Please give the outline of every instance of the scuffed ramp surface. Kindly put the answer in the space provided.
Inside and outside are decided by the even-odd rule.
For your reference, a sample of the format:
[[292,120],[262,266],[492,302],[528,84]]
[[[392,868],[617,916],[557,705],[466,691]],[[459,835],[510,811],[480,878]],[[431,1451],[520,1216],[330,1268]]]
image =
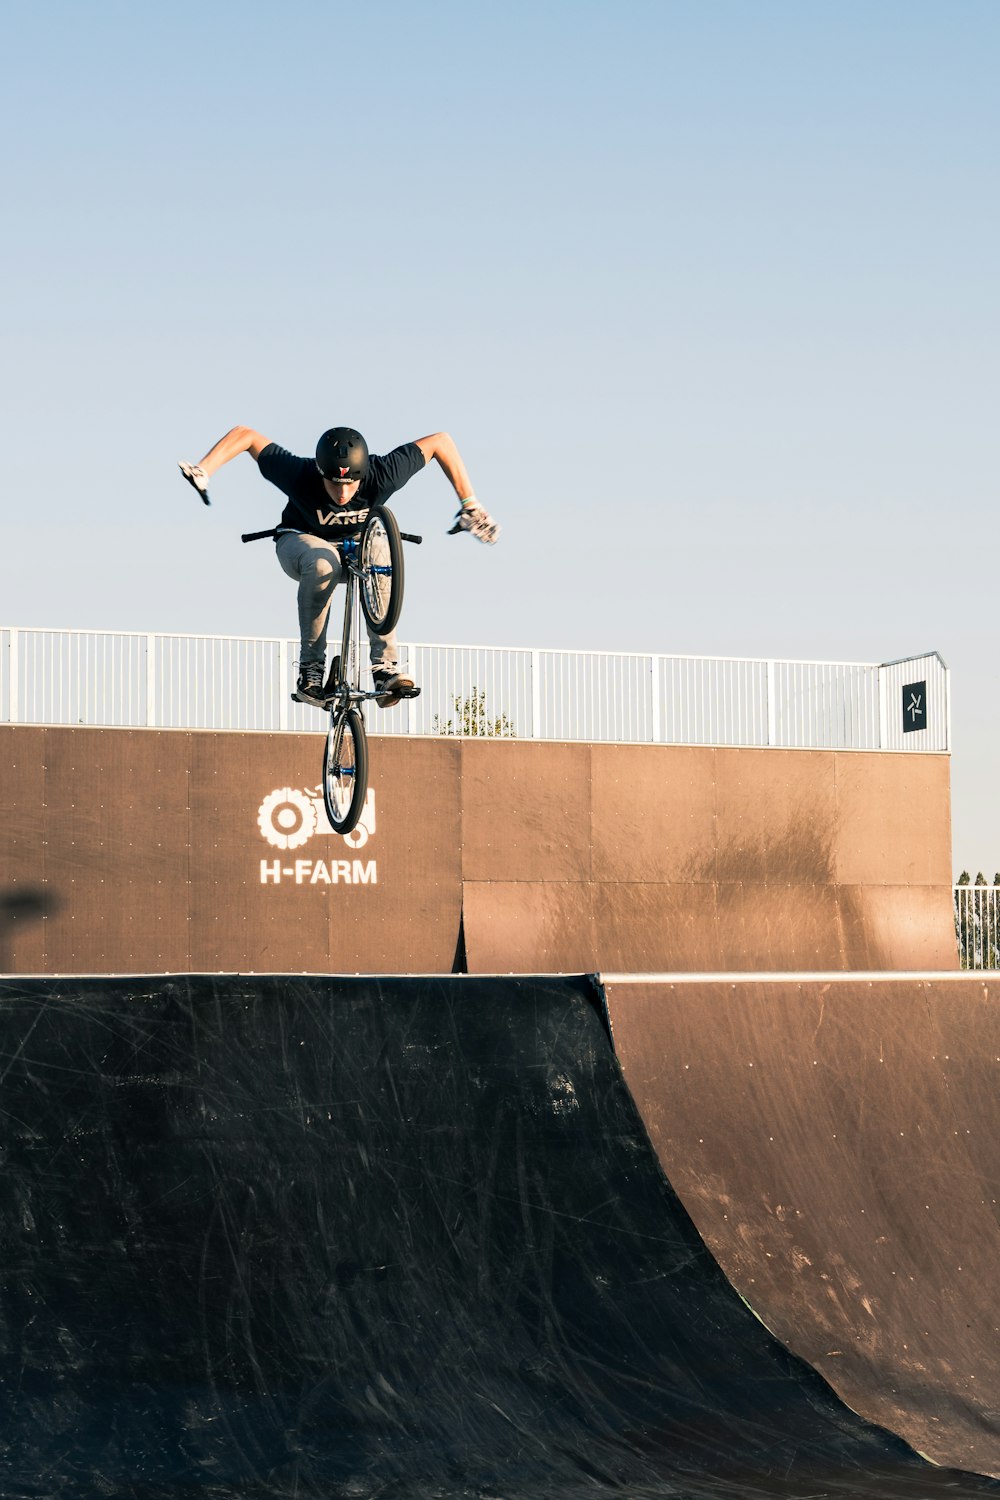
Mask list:
[[871,975],[605,977],[606,992],[622,1071],[665,1171],[725,1274],[782,1341],[821,1373],[853,1409],[889,1428],[938,1462],[1000,1476],[1000,1240],[997,1199],[1000,1175],[1000,990],[995,973]]
[[898,1440],[852,1416],[811,1369],[783,1351],[730,1288],[663,1178],[624,1085],[585,980],[217,978],[8,982],[0,986],[2,1262],[3,1496],[8,1497],[252,1497],[497,1497],[502,1500],[611,1495],[635,1497],[961,1497],[1000,1493],[996,1483],[927,1466]]

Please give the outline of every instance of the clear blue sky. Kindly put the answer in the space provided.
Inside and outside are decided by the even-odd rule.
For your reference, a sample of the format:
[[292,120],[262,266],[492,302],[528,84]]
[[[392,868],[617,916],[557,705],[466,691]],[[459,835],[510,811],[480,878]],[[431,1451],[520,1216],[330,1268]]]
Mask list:
[[294,592],[267,546],[240,548],[239,530],[273,524],[277,498],[245,457],[217,476],[211,511],[177,478],[176,460],[195,457],[240,421],[303,453],[332,422],[357,424],[378,450],[443,427],[456,437],[481,498],[505,528],[495,550],[443,535],[454,506],[439,473],[418,477],[397,509],[430,540],[411,565],[403,633],[412,639],[880,661],[936,647],[953,668],[955,867],[1000,869],[996,588],[1000,342],[1000,4],[995,0],[546,0],[487,7],[443,0],[342,3],[13,3],[4,9],[3,411],[7,458],[0,596],[3,623],[269,635],[294,633]]

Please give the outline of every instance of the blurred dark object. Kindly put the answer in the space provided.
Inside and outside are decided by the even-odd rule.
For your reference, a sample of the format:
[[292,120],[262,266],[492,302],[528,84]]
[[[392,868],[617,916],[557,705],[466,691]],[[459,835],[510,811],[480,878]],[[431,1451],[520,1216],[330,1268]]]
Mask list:
[[58,909],[58,898],[52,893],[40,887],[28,887],[9,891],[0,895],[0,921],[7,920],[14,921],[51,915]]

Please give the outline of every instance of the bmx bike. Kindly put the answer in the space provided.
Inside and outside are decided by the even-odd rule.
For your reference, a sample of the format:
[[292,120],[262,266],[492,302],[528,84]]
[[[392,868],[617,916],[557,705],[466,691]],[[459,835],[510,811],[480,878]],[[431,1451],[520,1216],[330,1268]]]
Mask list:
[[[402,608],[404,584],[403,541],[420,544],[422,537],[401,532],[393,514],[385,505],[372,505],[360,537],[346,539],[340,544],[346,576],[343,625],[339,653],[334,657],[324,687],[323,707],[330,715],[324,748],[322,782],[324,804],[330,825],[337,834],[348,834],[356,827],[364,808],[368,784],[368,744],[362,704],[381,696],[378,689],[366,690],[361,687],[361,613],[375,633],[383,636],[394,629]],[[244,541],[275,534],[270,532],[245,534]],[[414,688],[402,696],[418,697],[420,688]]]

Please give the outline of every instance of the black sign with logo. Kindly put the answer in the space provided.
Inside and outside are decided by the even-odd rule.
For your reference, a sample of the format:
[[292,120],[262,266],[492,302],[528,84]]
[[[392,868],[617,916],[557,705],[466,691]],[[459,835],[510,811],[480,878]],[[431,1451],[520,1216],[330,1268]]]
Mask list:
[[922,730],[927,727],[927,705],[926,680],[902,686],[902,712],[904,733]]

